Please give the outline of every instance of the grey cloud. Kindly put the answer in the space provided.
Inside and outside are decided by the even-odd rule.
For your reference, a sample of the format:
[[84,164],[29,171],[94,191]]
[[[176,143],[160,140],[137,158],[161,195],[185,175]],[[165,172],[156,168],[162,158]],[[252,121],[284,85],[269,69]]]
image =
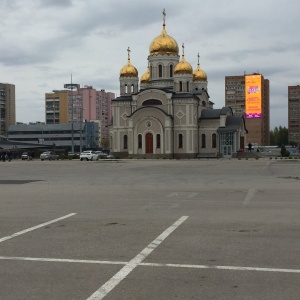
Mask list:
[[72,0],[38,0],[39,6],[42,7],[68,7],[72,6]]

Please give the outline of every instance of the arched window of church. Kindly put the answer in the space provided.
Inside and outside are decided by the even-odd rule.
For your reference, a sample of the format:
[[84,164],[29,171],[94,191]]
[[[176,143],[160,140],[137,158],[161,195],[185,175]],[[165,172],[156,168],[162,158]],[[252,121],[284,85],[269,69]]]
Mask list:
[[142,149],[142,136],[140,133],[138,136],[138,148],[141,149]]
[[131,93],[135,92],[134,91],[134,85],[132,83],[131,88]]
[[217,142],[216,135],[214,132],[212,135],[212,148],[216,148]]
[[156,148],[159,148],[157,149],[161,148],[161,138],[160,134],[157,134],[156,137]]
[[148,99],[150,100],[145,100],[142,104],[142,106],[149,106],[158,105],[162,105],[162,102],[160,100],[154,99]]
[[207,135],[203,134],[201,136],[201,148],[206,148],[206,136]]
[[128,148],[128,139],[127,135],[124,135],[123,138],[123,148],[126,149]]
[[128,91],[128,87],[126,83],[125,85],[125,92],[127,95]]
[[187,91],[189,91],[189,82],[187,82]]
[[150,67],[150,79],[152,79],[152,64]]
[[181,92],[183,89],[183,84],[181,80],[179,83],[179,91]]
[[184,135],[180,134],[178,136],[178,148],[183,148],[183,136]]
[[172,79],[173,75],[173,65],[170,65],[170,76]]
[[163,69],[162,71],[162,65],[161,64],[157,67],[159,67],[159,78],[162,78],[162,73]]

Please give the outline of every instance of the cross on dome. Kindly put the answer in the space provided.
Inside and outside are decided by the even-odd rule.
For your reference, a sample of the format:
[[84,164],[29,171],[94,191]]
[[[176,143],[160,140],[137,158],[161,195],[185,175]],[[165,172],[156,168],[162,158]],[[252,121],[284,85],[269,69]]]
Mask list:
[[165,26],[165,19],[166,15],[165,8],[163,10],[163,26]]
[[129,47],[128,48],[127,50],[128,54],[128,60],[130,60],[130,53],[131,51]]

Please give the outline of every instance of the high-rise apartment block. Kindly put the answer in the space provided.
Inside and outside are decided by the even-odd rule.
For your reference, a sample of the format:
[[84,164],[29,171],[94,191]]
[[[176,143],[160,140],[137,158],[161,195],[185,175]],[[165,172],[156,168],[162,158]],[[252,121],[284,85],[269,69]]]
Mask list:
[[292,142],[300,146],[300,121],[299,123],[300,117],[300,86],[298,85],[296,86],[288,86],[288,121],[289,143]]
[[61,124],[68,123],[68,91],[53,91],[53,93],[46,93],[45,96],[45,116],[46,124]]
[[0,135],[2,135],[7,136],[7,132],[10,125],[14,125],[16,122],[15,98],[15,85],[12,84],[0,83]]
[[246,127],[248,131],[246,144],[249,143],[261,145],[269,145],[270,141],[270,117],[269,94],[269,80],[264,78],[261,74],[254,73],[254,74],[235,76],[225,76],[225,107],[231,107],[235,115],[244,115],[245,117]]
[[100,144],[104,143],[108,140],[109,134],[108,127],[110,123],[112,115],[111,112],[111,100],[115,98],[115,94],[104,90],[98,91],[91,86],[85,86],[81,88],[77,85],[72,85],[79,87],[74,90],[69,90],[53,91],[53,93],[46,93],[45,97],[46,117],[46,124],[55,124],[72,123],[78,123],[94,121],[99,124],[99,140]]

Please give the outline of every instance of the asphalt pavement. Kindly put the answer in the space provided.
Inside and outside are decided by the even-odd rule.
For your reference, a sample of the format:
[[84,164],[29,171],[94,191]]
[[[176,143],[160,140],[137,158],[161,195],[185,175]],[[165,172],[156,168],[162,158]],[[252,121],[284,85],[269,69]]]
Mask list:
[[265,159],[231,160],[169,160],[157,159],[81,161],[77,160],[53,161],[24,161],[0,162],[0,300],[39,299],[47,300],[146,299],[228,299],[299,300],[300,289],[300,160]]

